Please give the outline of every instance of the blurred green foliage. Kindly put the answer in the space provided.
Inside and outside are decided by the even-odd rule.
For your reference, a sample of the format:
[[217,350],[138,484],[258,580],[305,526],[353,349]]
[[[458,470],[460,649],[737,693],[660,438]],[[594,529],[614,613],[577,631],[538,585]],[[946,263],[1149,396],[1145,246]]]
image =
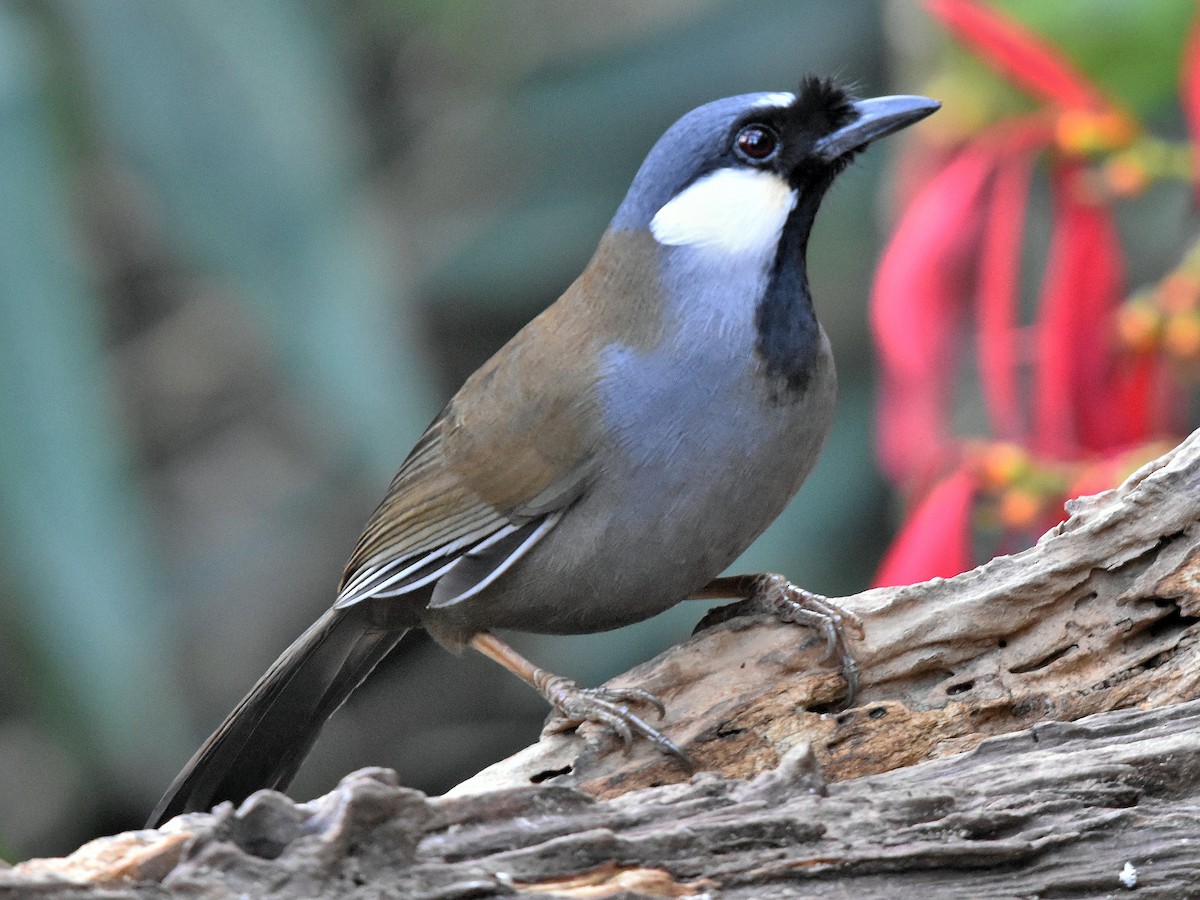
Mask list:
[[1040,3],[1035,0],[1005,0],[1004,8],[1052,39],[1082,71],[1094,77],[1097,84],[1144,116],[1159,114],[1176,103],[1179,62],[1185,37],[1196,14],[1196,5],[1190,0],[1140,0],[1136,4],[1117,0],[1061,0],[1055,3]]
[[[1036,0],[1003,0],[991,4],[1011,15],[1051,41],[1100,88],[1145,119],[1177,118],[1179,60],[1189,27],[1197,12],[1193,0],[1140,0],[1134,4],[1123,0],[1058,0],[1052,4]],[[1029,108],[1032,102],[967,49],[952,43],[940,55],[940,74],[933,81],[961,101],[959,115],[985,115],[989,120]]]

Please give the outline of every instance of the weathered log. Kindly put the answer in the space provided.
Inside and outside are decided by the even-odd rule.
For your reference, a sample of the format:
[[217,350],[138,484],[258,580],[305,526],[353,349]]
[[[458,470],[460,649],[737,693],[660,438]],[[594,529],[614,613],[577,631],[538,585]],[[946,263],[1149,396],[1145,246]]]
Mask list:
[[614,739],[586,726],[577,733],[551,736],[437,799],[397,786],[383,769],[357,773],[324,798],[301,806],[264,791],[236,810],[180,818],[160,832],[141,832],[95,842],[66,860],[32,861],[0,875],[0,888],[27,896],[345,896],[462,897],[532,893],[574,897],[719,895],[723,897],[858,896],[1097,896],[1135,888],[1145,896],[1200,896],[1200,704],[1191,703],[1200,673],[1200,436],[1200,432],[1111,491],[1071,503],[1070,518],[1030,549],[949,580],[868,592],[840,602],[862,616],[866,636],[856,645],[863,685],[856,708],[834,712],[844,685],[836,672],[819,666],[815,640],[797,652],[798,630],[759,620],[734,619],[714,626],[618,679],[658,693],[668,707],[663,726],[696,763],[697,775],[644,746],[625,756]]

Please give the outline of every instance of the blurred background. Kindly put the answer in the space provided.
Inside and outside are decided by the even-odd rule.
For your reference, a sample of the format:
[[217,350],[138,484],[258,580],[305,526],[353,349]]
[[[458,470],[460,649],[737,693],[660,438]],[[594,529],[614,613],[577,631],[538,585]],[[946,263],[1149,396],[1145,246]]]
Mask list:
[[[790,90],[807,71],[836,75],[866,94],[919,91],[943,37],[911,2],[663,0],[444,2],[440,0],[10,0],[0,3],[0,807],[0,859],[59,854],[98,834],[138,827],[170,779],[279,652],[331,602],[344,562],[391,476],[434,413],[467,375],[581,271],[647,149],[675,117],[709,99],[752,90]],[[795,504],[734,568],[782,571],[804,586],[836,597],[866,588],[892,534],[889,492],[873,461],[871,350],[865,304],[889,215],[884,177],[893,145],[869,151],[827,197],[810,245],[810,273],[820,317],[835,346],[842,390],[838,418],[821,462]],[[404,784],[436,793],[536,739],[547,707],[530,689],[475,654],[456,659],[420,635],[410,635],[328,726],[289,793],[309,799],[359,765],[393,766]],[[686,637],[704,610],[689,604],[635,627],[593,637],[513,638],[541,666],[593,685]],[[1095,35],[1105,36],[1103,17],[1085,16]]]
[[[517,0],[513,2],[58,0],[0,5],[0,741],[0,837],[9,858],[67,850],[88,836],[138,825],[177,770],[271,661],[329,602],[359,531],[413,442],[459,382],[580,272],[650,145],[677,116],[706,100],[750,90],[791,90],[804,72],[836,73],[874,94],[888,87],[879,4],[849,3]],[[883,546],[884,489],[870,462],[864,302],[879,241],[875,199],[886,150],[879,147],[834,189],[813,240],[815,296],[837,349],[843,387],[837,430],[804,497],[739,567],[786,571],[812,589],[838,595],[863,588]],[[413,634],[330,724],[292,791],[314,797],[357,765],[393,765],[405,784],[437,792],[535,739],[547,708],[531,690],[479,656],[455,657]],[[686,636],[704,610],[694,605],[611,635],[516,640],[542,666],[595,684]]]

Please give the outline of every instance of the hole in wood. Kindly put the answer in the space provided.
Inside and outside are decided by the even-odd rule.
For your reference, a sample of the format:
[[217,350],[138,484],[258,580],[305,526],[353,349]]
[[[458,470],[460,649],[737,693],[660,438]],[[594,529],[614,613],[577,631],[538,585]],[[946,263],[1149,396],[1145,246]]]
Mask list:
[[1168,608],[1169,612],[1153,622],[1142,633],[1147,637],[1152,639],[1175,633],[1180,633],[1200,621],[1197,618],[1183,615],[1178,606],[1172,601],[1156,598],[1153,603],[1160,608]]
[[1077,648],[1075,643],[1055,650],[1040,658],[1024,664],[1010,667],[1008,671],[1013,674],[1023,674],[1048,667]]
[[538,784],[555,777],[572,773],[573,767],[569,765],[558,769],[546,770],[536,773],[529,778],[532,783]]

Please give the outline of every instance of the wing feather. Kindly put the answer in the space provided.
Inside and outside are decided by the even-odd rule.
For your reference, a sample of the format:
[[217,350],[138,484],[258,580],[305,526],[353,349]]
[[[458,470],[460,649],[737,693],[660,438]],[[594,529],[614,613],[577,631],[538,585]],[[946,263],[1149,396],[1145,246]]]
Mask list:
[[[445,462],[445,436],[451,428],[452,406],[448,406],[423,435],[393,480],[383,501],[371,516],[345,570],[335,607],[343,608],[370,598],[392,598],[424,588],[458,569],[455,581],[473,596],[507,570],[556,524],[563,510],[553,509],[525,515],[498,509],[478,496]],[[471,558],[470,572],[479,572],[464,582],[461,560]],[[464,599],[455,591],[448,603]],[[566,496],[565,506],[578,494]]]

